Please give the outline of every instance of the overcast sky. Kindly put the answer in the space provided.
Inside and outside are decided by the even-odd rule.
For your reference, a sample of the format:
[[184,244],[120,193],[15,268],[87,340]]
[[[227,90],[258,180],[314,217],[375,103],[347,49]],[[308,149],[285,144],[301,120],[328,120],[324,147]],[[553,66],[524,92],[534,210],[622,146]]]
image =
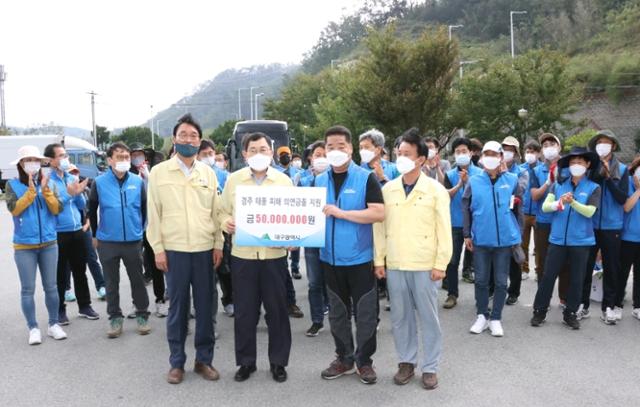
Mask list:
[[315,44],[321,31],[329,21],[337,21],[343,14],[352,12],[360,2],[356,0],[211,0],[207,1],[185,0],[152,1],[142,0],[93,0],[89,1],[47,0],[3,0],[0,4],[0,62],[6,70],[5,94],[7,125],[12,126],[29,126],[52,122],[61,125],[91,129],[90,91],[96,91],[96,122],[110,128],[144,123],[151,115],[150,104],[158,112],[192,91],[197,84],[210,79],[223,70],[259,64],[300,62],[304,53]]

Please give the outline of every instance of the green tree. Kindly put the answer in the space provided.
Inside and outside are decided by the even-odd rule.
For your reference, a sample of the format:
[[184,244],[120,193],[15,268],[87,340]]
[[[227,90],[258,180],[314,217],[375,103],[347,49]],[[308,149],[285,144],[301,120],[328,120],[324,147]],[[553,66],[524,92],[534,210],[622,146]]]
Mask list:
[[112,138],[112,141],[121,141],[128,145],[137,142],[141,143],[146,146],[151,146],[151,131],[148,127],[136,126],[128,127],[123,130],[122,133]]
[[574,146],[583,147],[587,146],[589,140],[597,134],[597,130],[589,128],[566,138],[564,145],[564,151],[567,152]]
[[394,136],[411,127],[418,126],[422,131],[433,130],[440,134],[444,128],[446,112],[450,102],[452,81],[457,71],[458,50],[456,42],[449,41],[446,29],[426,29],[416,41],[397,36],[394,24],[381,31],[371,32],[366,41],[368,52],[356,65],[350,74],[353,78],[346,82],[345,98],[361,121],[374,125],[388,135]]
[[[563,115],[572,112],[580,99],[581,88],[572,81],[567,71],[567,58],[560,53],[547,50],[534,50],[516,58],[497,62],[489,66],[480,75],[468,75],[462,81],[451,112],[450,121],[452,126],[465,128],[474,136],[483,140],[500,139],[508,135],[518,138],[523,145],[527,137],[531,137],[540,131],[560,132],[562,128],[569,128],[571,124]],[[523,108],[528,112],[526,119],[519,117],[518,111]]]
[[227,120],[221,124],[210,133],[207,137],[213,141],[217,145],[226,145],[228,139],[232,138],[234,129],[237,122],[237,120]]
[[[97,139],[98,147],[99,149],[104,150],[107,148],[111,141],[111,134],[107,129],[107,128],[102,126],[96,125]],[[92,134],[92,140],[93,138],[93,132],[91,132]]]

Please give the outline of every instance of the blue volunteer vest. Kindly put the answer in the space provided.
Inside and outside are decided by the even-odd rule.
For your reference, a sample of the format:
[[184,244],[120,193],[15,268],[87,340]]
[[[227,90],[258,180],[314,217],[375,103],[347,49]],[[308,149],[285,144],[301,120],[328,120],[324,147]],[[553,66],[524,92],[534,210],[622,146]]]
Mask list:
[[[389,182],[394,179],[400,175],[395,164],[386,160],[381,159],[381,165],[386,178]],[[360,167],[368,171],[368,172],[372,172],[373,170],[368,163],[361,163]]]
[[[18,216],[13,216],[14,229],[13,244],[36,245],[56,241],[57,237],[55,216],[50,212],[42,195],[40,186],[36,186],[37,195],[33,203],[28,207]],[[24,185],[17,179],[13,179],[8,181],[17,198],[19,199],[28,191],[28,186]]]
[[[621,239],[626,241],[640,243],[640,202],[634,206],[631,212],[625,213],[624,216],[623,230],[622,232]],[[628,195],[630,196],[636,191],[633,180],[633,175],[630,174],[629,179],[629,191]]]
[[[567,246],[590,246],[595,245],[595,236],[593,228],[592,220],[580,214],[568,205],[565,205],[565,209],[561,211],[552,212],[552,221],[549,242],[556,245]],[[593,192],[598,188],[597,184],[583,177],[576,187],[574,188],[570,178],[566,179],[562,184],[555,183],[555,193],[556,199],[568,192],[572,192],[575,200],[582,204],[586,205]]]
[[[614,198],[608,187],[603,179],[599,184],[601,188],[601,200],[598,209],[593,217],[593,227],[597,230],[619,230],[623,228],[624,218],[624,212],[623,205],[619,204]],[[619,167],[619,174],[622,176],[626,170],[626,166],[620,162]]]
[[[320,260],[335,266],[348,266],[362,264],[373,260],[373,233],[371,224],[359,224],[341,219],[327,218],[325,247],[320,250]],[[370,172],[365,170],[351,162],[347,174],[336,202],[333,175],[333,171],[330,170],[316,176],[315,186],[327,188],[327,204],[333,204],[344,210],[362,210],[367,208],[366,197],[367,182]]]
[[523,211],[525,215],[537,216],[538,210],[539,202],[532,199],[531,194],[532,179],[536,176],[534,170],[539,166],[544,165],[539,161],[534,168],[530,167],[529,163],[525,163],[521,165],[521,169],[528,172],[529,176],[529,184],[526,189],[523,195]]
[[518,177],[511,173],[507,172],[500,175],[493,185],[487,172],[483,172],[470,178],[469,182],[472,191],[472,195],[470,208],[472,216],[472,236],[474,245],[489,247],[508,247],[521,243],[521,233],[515,216],[510,207],[512,197],[515,193],[517,187]]
[[99,202],[99,212],[100,218],[96,236],[98,240],[110,242],[134,242],[142,239],[143,230],[141,201],[144,182],[140,177],[132,173],[127,174],[121,187],[111,168],[107,172],[95,179]]
[[[463,185],[451,199],[450,206],[451,225],[455,228],[462,228],[463,226],[462,197],[467,185]],[[459,175],[459,168],[456,167],[448,171],[446,175],[454,188],[458,183],[460,178]],[[469,177],[482,173],[484,171],[472,164],[468,165],[468,173]]]
[[82,229],[81,215],[80,211],[86,207],[86,200],[84,194],[80,194],[74,197],[69,195],[67,191],[67,184],[73,182],[72,178],[68,173],[64,173],[63,178],[60,178],[55,170],[51,171],[50,184],[62,203],[62,211],[56,217],[57,224],[56,227],[57,232],[74,232]]

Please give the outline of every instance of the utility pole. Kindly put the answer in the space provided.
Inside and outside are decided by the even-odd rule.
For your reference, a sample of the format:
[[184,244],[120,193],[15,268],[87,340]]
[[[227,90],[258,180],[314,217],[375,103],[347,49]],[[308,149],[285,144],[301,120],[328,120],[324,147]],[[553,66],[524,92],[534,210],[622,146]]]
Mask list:
[[244,90],[248,90],[251,88],[247,88],[245,87],[243,88],[238,88],[238,120],[242,120],[241,97],[241,91]]
[[149,126],[151,133],[151,139],[152,149],[155,149],[154,131],[153,120],[153,105],[150,105],[151,115]]
[[257,86],[253,87],[254,86],[250,87],[250,97],[251,115],[251,120],[254,120],[254,98],[253,93],[254,89],[258,89],[261,87]]
[[92,91],[87,94],[91,95],[91,102],[92,120],[92,124],[94,140],[94,144],[97,149],[98,147],[98,140],[96,124],[95,117],[95,97],[97,94],[93,91]]
[[5,105],[4,92],[4,83],[6,80],[6,73],[4,70],[4,65],[0,65],[0,129],[6,129]]
[[253,120],[259,120],[259,116],[258,109],[259,108],[258,101],[259,97],[261,97],[265,95],[264,93],[259,93],[255,95],[255,106],[254,110],[255,114],[255,119]]

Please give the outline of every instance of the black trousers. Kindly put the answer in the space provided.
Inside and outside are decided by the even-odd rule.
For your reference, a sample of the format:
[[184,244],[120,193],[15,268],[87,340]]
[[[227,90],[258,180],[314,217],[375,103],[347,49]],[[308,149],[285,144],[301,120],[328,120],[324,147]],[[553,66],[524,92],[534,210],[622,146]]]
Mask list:
[[74,281],[74,288],[79,309],[90,306],[91,302],[90,295],[86,273],[87,264],[84,237],[84,233],[80,228],[77,232],[57,232],[57,238],[59,251],[57,269],[57,282],[60,305],[60,310],[63,311],[66,309],[64,297],[65,291],[66,271],[65,267],[68,261]]
[[534,303],[534,310],[547,312],[553,291],[556,279],[567,263],[569,264],[569,281],[566,306],[564,314],[570,314],[576,312],[581,301],[583,276],[590,251],[591,246],[561,246],[553,244],[549,244],[547,252],[542,280],[539,284]]
[[598,250],[601,250],[603,266],[603,297],[601,305],[602,311],[605,311],[608,307],[613,309],[616,305],[616,296],[619,290],[619,284],[622,278],[621,273],[620,249],[621,245],[620,230],[595,230],[596,245],[591,248],[590,254],[585,272],[585,276],[583,288],[582,302],[585,308],[589,308],[592,280],[592,276]]
[[291,344],[291,331],[287,307],[286,277],[289,273],[286,256],[277,259],[261,260],[249,260],[231,256],[232,281],[235,315],[234,319],[235,349],[236,365],[241,366],[251,366],[256,364],[256,337],[261,305],[263,305],[266,312],[265,319],[267,324],[269,341],[268,354],[270,363],[282,366],[288,366]]
[[233,303],[232,285],[231,268],[230,263],[231,259],[232,237],[226,233],[224,233],[223,257],[221,265],[217,268],[216,272],[222,293],[221,302],[223,307]]
[[621,243],[621,275],[616,298],[616,305],[622,308],[625,295],[625,291],[631,268],[633,266],[634,273],[633,280],[633,290],[632,294],[633,304],[633,308],[640,308],[640,243],[627,241],[623,240]]
[[[337,356],[342,361],[349,364],[355,362],[359,367],[372,365],[372,356],[375,352],[377,345],[376,338],[379,309],[377,285],[371,262],[352,266],[334,266],[321,262],[325,277],[330,306],[329,319],[331,330],[335,343]],[[357,348],[354,347],[351,318],[352,310],[355,315]]]
[[146,276],[151,278],[153,283],[153,289],[156,303],[164,301],[166,288],[165,285],[165,277],[163,272],[156,267],[155,260],[155,254],[146,237],[146,231],[143,235],[143,263]]

